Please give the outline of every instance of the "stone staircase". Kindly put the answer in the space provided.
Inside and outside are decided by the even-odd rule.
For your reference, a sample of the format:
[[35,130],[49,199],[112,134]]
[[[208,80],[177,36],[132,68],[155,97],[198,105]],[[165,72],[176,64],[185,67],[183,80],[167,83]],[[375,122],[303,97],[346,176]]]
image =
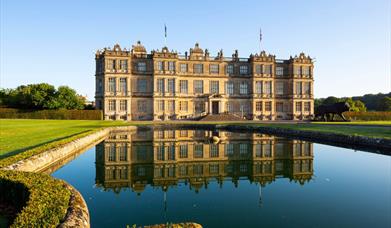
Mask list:
[[199,119],[199,121],[240,121],[244,120],[244,119],[236,115],[231,114],[227,113],[222,113],[218,114],[209,114]]

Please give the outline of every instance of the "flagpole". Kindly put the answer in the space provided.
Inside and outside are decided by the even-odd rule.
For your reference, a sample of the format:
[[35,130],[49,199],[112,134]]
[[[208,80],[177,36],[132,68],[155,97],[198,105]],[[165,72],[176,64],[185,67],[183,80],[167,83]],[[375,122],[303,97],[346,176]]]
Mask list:
[[262,47],[261,43],[262,39],[262,31],[260,27],[260,38],[259,42],[260,50],[260,54],[262,51]]
[[167,47],[167,28],[165,23],[164,25],[165,39],[165,47]]

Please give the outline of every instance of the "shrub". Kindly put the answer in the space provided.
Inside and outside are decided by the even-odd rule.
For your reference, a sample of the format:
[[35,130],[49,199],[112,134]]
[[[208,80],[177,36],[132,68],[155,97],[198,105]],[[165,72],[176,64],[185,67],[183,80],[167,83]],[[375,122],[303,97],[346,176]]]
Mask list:
[[102,120],[103,118],[101,110],[64,110],[66,109],[58,110],[40,110],[36,111],[28,110],[24,110],[8,108],[0,108],[0,118],[17,119],[55,119],[78,120]]
[[0,170],[0,190],[1,198],[10,204],[17,204],[16,207],[21,209],[12,223],[10,227],[57,227],[62,222],[66,215],[71,194],[63,181],[55,179],[46,174],[33,173],[27,172],[12,171]]
[[355,121],[353,120],[372,121],[391,120],[391,112],[344,112],[345,117],[346,117],[349,119]]

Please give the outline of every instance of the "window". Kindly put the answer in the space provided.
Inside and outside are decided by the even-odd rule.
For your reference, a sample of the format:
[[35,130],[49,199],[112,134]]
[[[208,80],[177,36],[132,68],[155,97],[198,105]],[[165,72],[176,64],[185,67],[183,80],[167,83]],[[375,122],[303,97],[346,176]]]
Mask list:
[[116,109],[116,101],[114,100],[109,100],[109,111],[115,111]]
[[127,100],[121,100],[120,103],[120,110],[122,111],[126,111],[127,109]]
[[301,112],[302,110],[302,103],[300,102],[296,102],[296,112]]
[[241,75],[245,75],[248,74],[248,66],[246,65],[241,65],[239,69],[239,71]]
[[283,103],[281,102],[276,102],[276,112],[283,112],[284,111],[283,108]]
[[239,144],[239,151],[240,155],[244,156],[242,155],[247,155],[248,151],[248,144]]
[[180,130],[180,137],[188,137],[188,130]]
[[127,60],[120,60],[120,66],[121,70],[127,70],[127,66],[128,68],[127,63],[128,63]]
[[127,92],[127,79],[125,78],[120,78],[120,91],[123,92]]
[[226,108],[228,112],[233,112],[234,110],[233,111],[233,106],[232,102],[227,102],[226,104]]
[[186,101],[180,101],[179,103],[179,107],[180,111],[187,111],[188,109],[188,102]]
[[309,95],[311,94],[311,83],[309,82],[305,82],[304,85],[304,94]]
[[210,93],[213,94],[218,94],[219,92],[219,81],[210,81]]
[[107,69],[111,70],[112,69],[116,69],[116,60],[110,59],[108,60],[107,61]]
[[273,102],[268,101],[270,102],[265,102],[265,111],[269,111],[270,113],[272,105],[271,103]]
[[271,66],[273,65],[263,65],[263,73],[266,74],[272,74],[272,70]]
[[231,95],[234,93],[234,86],[233,82],[226,82],[225,86],[226,84],[226,94]]
[[164,161],[165,159],[165,150],[164,145],[160,145],[156,147],[157,151],[157,160]]
[[110,144],[108,152],[108,161],[115,161],[116,159],[116,149],[115,144]]
[[175,79],[168,79],[168,93],[174,93],[175,91]]
[[310,67],[308,66],[303,66],[302,69],[302,74],[306,76],[309,76],[310,74]]
[[162,93],[164,92],[164,79],[157,79],[157,92]]
[[171,71],[175,71],[175,62],[171,61],[169,61],[168,64],[168,70]]
[[203,73],[203,64],[194,64],[193,68],[195,69],[193,69],[194,73],[200,74]]
[[119,160],[122,161],[127,161],[127,144],[125,144],[119,147]]
[[187,158],[188,156],[188,146],[187,144],[183,144],[179,146],[181,148],[179,148],[180,150],[179,153],[180,151],[179,156],[181,158]]
[[282,82],[276,82],[276,94],[279,95],[283,95],[284,93],[284,83]]
[[218,74],[219,72],[219,65],[217,64],[211,64],[210,67],[210,73],[213,73]]
[[297,95],[302,94],[302,83],[300,82],[296,82],[295,86],[296,84],[295,94],[299,94]]
[[241,104],[240,109],[241,112],[248,112],[249,111],[249,107],[248,104]]
[[203,144],[194,144],[194,158],[203,158]]
[[196,101],[195,104],[195,111],[196,113],[200,113],[205,111],[205,105],[203,101]]
[[140,92],[147,92],[147,80],[143,79],[138,79],[137,82],[137,91]]
[[304,111],[306,112],[310,112],[310,102],[304,102]]
[[164,100],[161,100],[157,101],[157,107],[158,111],[164,111]]
[[210,173],[215,175],[219,173],[219,164],[210,164],[209,167],[209,171]]
[[244,95],[242,94],[248,94],[248,86],[247,82],[241,82],[240,85],[240,94]]
[[186,80],[180,80],[180,93],[182,93],[187,94],[188,92],[188,81]]
[[159,71],[163,71],[164,69],[164,62],[160,61],[158,61],[157,64],[157,70]]
[[167,149],[168,149],[168,160],[175,160],[175,146],[176,145],[173,144],[169,145]]
[[146,72],[146,63],[144,62],[138,62],[137,65],[137,71],[140,72]]
[[228,64],[230,65],[227,65],[227,74],[231,75],[232,74],[234,73],[234,66],[232,64]]
[[180,66],[180,72],[187,72],[188,70],[188,65],[184,63],[181,63]]
[[258,74],[262,74],[262,65],[256,65],[255,70],[257,75]]
[[175,110],[175,101],[171,100],[172,101],[168,101],[168,111],[170,112],[174,112]]
[[263,85],[262,81],[257,81],[256,84],[256,93],[258,94],[262,94],[262,91]]
[[256,102],[256,111],[262,111],[262,102]]
[[264,93],[267,94],[272,94],[272,84],[271,83],[273,82],[269,81],[266,81],[265,84]]
[[102,79],[98,79],[97,92],[102,92]]
[[210,158],[215,158],[219,156],[219,149],[218,144],[210,144]]
[[301,67],[299,66],[294,66],[294,74],[297,75],[301,75],[302,71],[301,73]]
[[195,80],[194,83],[194,93],[198,93],[202,94],[203,92],[203,81],[201,80]]
[[109,87],[109,92],[115,92],[116,90],[116,79],[114,78],[109,78],[108,82],[109,84],[108,89]]
[[143,100],[137,102],[138,111],[141,112],[146,112],[147,110],[147,105],[146,101],[141,101]]
[[276,67],[276,75],[279,76],[283,76],[284,72],[284,68],[282,67]]
[[228,156],[233,155],[234,151],[234,145],[232,144],[225,144],[225,156]]

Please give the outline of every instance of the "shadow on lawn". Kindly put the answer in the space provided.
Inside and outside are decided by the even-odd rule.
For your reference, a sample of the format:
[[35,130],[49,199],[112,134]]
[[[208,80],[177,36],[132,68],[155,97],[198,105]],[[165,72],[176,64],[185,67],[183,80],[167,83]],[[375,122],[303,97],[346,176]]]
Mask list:
[[44,142],[31,146],[26,147],[11,151],[7,152],[4,153],[6,154],[0,155],[0,160],[5,158],[13,156],[26,151],[42,146],[46,144],[48,144],[57,141],[72,137],[89,131],[91,130],[86,130],[84,131],[66,136],[57,138]]

